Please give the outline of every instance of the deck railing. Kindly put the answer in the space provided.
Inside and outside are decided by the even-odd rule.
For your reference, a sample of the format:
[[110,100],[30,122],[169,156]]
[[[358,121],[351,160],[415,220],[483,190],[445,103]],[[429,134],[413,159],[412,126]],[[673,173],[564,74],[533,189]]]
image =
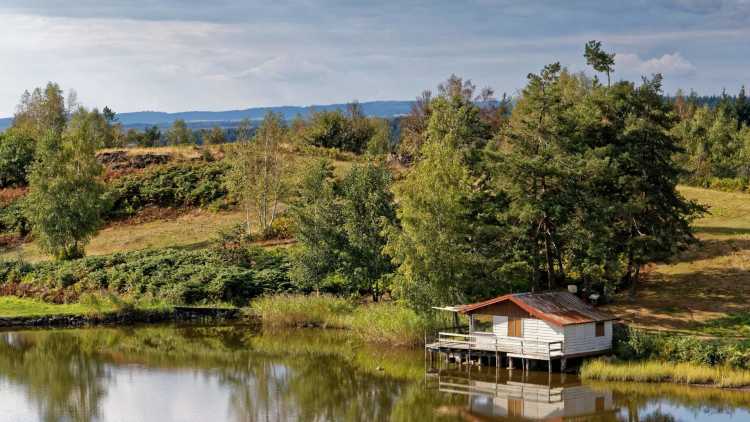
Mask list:
[[539,356],[547,358],[558,357],[563,355],[564,345],[563,341],[553,341],[551,342],[519,338],[499,336],[489,333],[474,333],[466,334],[447,332],[438,332],[437,346],[441,348],[447,348],[484,351],[490,351],[517,354],[527,356]]

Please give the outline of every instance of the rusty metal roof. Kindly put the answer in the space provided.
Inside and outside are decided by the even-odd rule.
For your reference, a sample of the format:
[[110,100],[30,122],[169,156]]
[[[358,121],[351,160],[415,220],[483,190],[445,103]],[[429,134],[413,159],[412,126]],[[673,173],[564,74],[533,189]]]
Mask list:
[[470,314],[492,305],[507,301],[512,302],[533,316],[559,326],[614,320],[616,317],[596,309],[573,294],[565,291],[530,293],[523,293],[509,294],[481,302],[462,306],[460,312],[466,314]]

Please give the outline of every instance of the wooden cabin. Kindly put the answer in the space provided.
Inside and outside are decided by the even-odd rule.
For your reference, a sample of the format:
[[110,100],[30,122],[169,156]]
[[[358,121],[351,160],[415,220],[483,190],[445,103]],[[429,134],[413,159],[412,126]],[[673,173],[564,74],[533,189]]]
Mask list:
[[[427,344],[427,348],[433,351],[459,353],[463,355],[494,353],[497,362],[504,357],[521,358],[528,367],[528,359],[548,361],[550,370],[552,359],[560,359],[563,370],[567,358],[607,354],[611,349],[614,317],[593,307],[570,292],[544,292],[508,294],[482,302],[441,309],[452,310],[458,314],[468,315],[470,320],[468,333],[440,332],[436,342]],[[489,327],[480,329],[477,322],[481,315],[491,320]],[[512,368],[513,362],[510,358],[509,363]]]

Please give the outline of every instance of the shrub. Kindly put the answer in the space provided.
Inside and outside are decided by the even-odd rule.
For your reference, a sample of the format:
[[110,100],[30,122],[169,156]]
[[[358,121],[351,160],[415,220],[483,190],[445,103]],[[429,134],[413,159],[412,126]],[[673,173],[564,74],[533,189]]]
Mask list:
[[708,187],[711,189],[719,190],[729,192],[741,192],[745,190],[748,184],[748,180],[741,178],[712,178],[709,180]]
[[27,184],[27,175],[34,158],[35,143],[33,139],[10,130],[0,138],[0,187],[18,186]]
[[2,293],[35,298],[58,303],[78,300],[83,293],[108,292],[136,301],[146,298],[172,304],[204,304],[222,302],[244,305],[252,298],[262,294],[285,291],[289,284],[283,252],[266,252],[262,250],[252,250],[252,263],[243,266],[226,262],[216,253],[210,250],[190,251],[169,249],[165,250],[149,250],[86,258],[67,262],[47,262],[36,264],[27,264],[19,262],[0,262],[0,286]]
[[642,330],[629,329],[615,331],[614,346],[615,353],[619,358],[627,360],[656,360],[677,363],[687,363],[712,366],[721,365],[727,365],[737,368],[745,368],[750,369],[750,342],[745,342],[714,340],[689,336],[655,333],[649,333]]
[[170,207],[206,207],[217,201],[226,198],[227,190],[224,184],[224,176],[227,170],[227,165],[221,162],[197,162],[193,163],[177,163],[154,167],[142,173],[130,175],[114,180],[106,195],[109,205],[108,218],[121,218],[130,216],[147,206]]

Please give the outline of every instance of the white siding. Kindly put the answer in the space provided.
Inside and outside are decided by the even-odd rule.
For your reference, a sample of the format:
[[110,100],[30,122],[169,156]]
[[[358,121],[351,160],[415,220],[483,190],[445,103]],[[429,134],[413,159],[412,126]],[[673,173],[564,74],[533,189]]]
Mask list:
[[583,353],[606,350],[611,348],[612,340],[612,322],[607,320],[604,324],[604,336],[597,337],[595,334],[595,323],[569,325],[564,327],[565,340],[564,347],[565,354],[572,354]]

